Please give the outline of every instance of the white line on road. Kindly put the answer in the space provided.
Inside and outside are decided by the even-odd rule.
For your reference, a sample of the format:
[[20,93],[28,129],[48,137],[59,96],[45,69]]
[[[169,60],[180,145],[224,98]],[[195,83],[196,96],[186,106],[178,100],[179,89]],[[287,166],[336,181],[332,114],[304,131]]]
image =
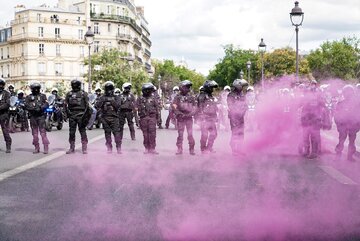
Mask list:
[[350,178],[346,176],[336,169],[331,166],[319,166],[319,168],[323,170],[326,173],[339,182],[339,183],[347,185],[358,185],[357,183]]
[[[64,151],[60,151],[51,155],[34,161],[24,165],[0,174],[0,183],[8,178],[9,178],[21,173],[39,166],[49,162],[62,156],[66,154],[66,152]],[[89,140],[89,144],[93,143],[100,140],[104,138],[104,136],[100,135]],[[81,147],[79,147],[75,149],[80,149]],[[76,145],[80,146],[81,144]]]

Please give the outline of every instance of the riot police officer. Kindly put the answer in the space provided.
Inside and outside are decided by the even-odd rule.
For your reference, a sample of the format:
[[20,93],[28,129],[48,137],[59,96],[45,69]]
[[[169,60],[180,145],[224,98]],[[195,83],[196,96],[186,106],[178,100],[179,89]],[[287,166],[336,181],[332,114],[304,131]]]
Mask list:
[[135,140],[135,132],[134,123],[133,118],[134,120],[135,104],[135,97],[131,92],[131,87],[132,87],[131,83],[124,83],[122,87],[123,91],[121,95],[120,96],[121,101],[119,118],[120,120],[120,130],[121,140],[123,137],[123,131],[126,120],[127,121],[130,131],[130,135],[132,140]]
[[100,88],[96,88],[95,93],[98,99],[102,94],[102,89]]
[[8,92],[9,91],[11,96],[16,96],[16,94],[15,90],[14,85],[10,84],[8,88]]
[[47,137],[45,126],[45,116],[44,111],[48,106],[46,95],[41,93],[40,94],[41,86],[39,83],[34,83],[30,85],[31,94],[26,97],[25,102],[25,109],[29,112],[30,118],[30,124],[32,132],[33,138],[33,144],[35,147],[34,154],[40,153],[39,139],[38,134],[40,131],[40,135],[44,146],[44,154],[47,154],[49,149],[49,141]]
[[174,97],[172,104],[172,109],[174,112],[177,122],[178,136],[176,145],[178,149],[176,153],[177,155],[181,155],[183,152],[183,139],[185,127],[186,127],[188,136],[189,147],[189,151],[191,155],[195,155],[194,146],[195,148],[195,141],[193,135],[193,117],[196,111],[196,102],[195,97],[191,95],[190,90],[191,92],[192,82],[188,80],[185,80],[180,83],[180,88],[179,86],[180,93]]
[[115,88],[114,93],[114,95],[119,96],[120,96],[121,92],[122,91],[118,88]]
[[344,143],[348,135],[349,138],[347,160],[354,161],[353,155],[356,153],[356,147],[355,142],[358,129],[359,114],[354,114],[354,110],[356,110],[358,102],[356,101],[356,97],[355,88],[351,85],[345,85],[342,90],[343,100],[338,103],[335,110],[334,117],[338,132],[339,132],[339,141],[335,149],[337,156],[338,161],[341,157],[344,147]]
[[217,118],[218,107],[217,106],[218,102],[216,98],[212,95],[214,88],[218,88],[218,84],[212,80],[206,80],[203,85],[204,89],[203,90],[204,92],[199,94],[198,99],[198,103],[199,117],[201,132],[200,147],[203,154],[210,152],[214,152],[213,147],[214,142],[217,136],[217,130],[216,126]]
[[155,87],[154,85],[153,92],[153,96],[154,98],[157,102],[158,107],[157,118],[157,124],[159,129],[163,129],[162,124],[162,115],[161,117],[162,104],[161,97],[157,91],[156,85]]
[[4,138],[4,139],[6,146],[6,153],[11,153],[11,148],[12,140],[9,133],[10,133],[9,126],[9,118],[8,109],[10,106],[10,96],[11,98],[10,92],[6,91],[5,88],[6,82],[4,79],[0,78],[0,123]]
[[86,127],[90,118],[91,114],[91,108],[89,107],[89,103],[88,94],[84,91],[80,89],[82,84],[80,80],[71,80],[71,86],[72,90],[66,94],[65,101],[65,108],[69,121],[69,137],[70,149],[65,153],[70,154],[75,152],[75,137],[77,126],[80,132],[82,147],[82,153],[87,155],[87,148],[88,140],[86,132]]
[[[171,119],[172,120],[174,120],[175,116],[174,118],[174,113],[173,109],[172,104],[174,100],[175,96],[177,96],[179,92],[179,88],[178,86],[174,86],[173,89],[173,91],[172,95],[171,95],[169,100],[170,104],[168,116],[166,120],[165,127],[167,130],[169,127]],[[177,124],[175,122],[175,128],[177,128]]]
[[99,118],[102,124],[105,133],[106,145],[108,153],[112,153],[113,146],[112,145],[112,141],[111,134],[115,135],[114,136],[118,155],[121,154],[121,146],[122,142],[120,134],[119,121],[119,111],[120,103],[119,96],[114,96],[114,91],[115,87],[113,82],[107,81],[104,86],[105,93],[99,99],[96,104],[96,108],[99,113]]
[[144,154],[159,154],[155,151],[156,143],[156,133],[157,117],[159,108],[158,103],[153,94],[154,90],[154,85],[151,83],[147,83],[142,85],[142,95],[137,100],[136,105],[139,117],[140,117],[140,127],[143,133],[144,140],[143,143],[146,150],[145,150]]
[[64,101],[62,97],[58,95],[58,90],[57,88],[53,88],[51,92],[51,94],[55,96],[55,100],[56,114],[56,119],[59,123],[61,122],[62,124],[63,120],[63,115]]
[[246,112],[248,108],[246,101],[246,91],[248,84],[246,80],[242,79],[237,79],[232,83],[233,87],[232,91],[228,94],[227,99],[228,111],[228,115],[230,122],[231,132],[232,132],[230,144],[233,154],[237,155],[241,154],[241,150],[240,143],[244,138],[244,122]]
[[18,114],[19,120],[21,123],[21,131],[29,131],[28,114],[26,109],[25,108],[25,96],[24,91],[20,90],[17,91],[18,105],[17,103],[18,109]]

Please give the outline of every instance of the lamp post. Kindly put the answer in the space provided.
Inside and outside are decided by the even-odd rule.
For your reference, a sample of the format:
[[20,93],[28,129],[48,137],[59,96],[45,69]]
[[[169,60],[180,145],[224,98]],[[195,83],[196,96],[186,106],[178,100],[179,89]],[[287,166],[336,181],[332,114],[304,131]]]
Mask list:
[[261,56],[261,81],[262,89],[264,92],[264,54],[266,51],[266,45],[262,37],[261,40],[261,41],[258,46],[258,51],[260,52]]
[[159,73],[158,80],[158,91],[161,98],[162,100],[162,96],[161,83],[161,76]]
[[299,72],[299,63],[298,44],[298,38],[299,26],[301,26],[304,18],[304,14],[299,6],[299,2],[297,0],[295,3],[295,6],[290,13],[290,18],[293,26],[295,26],[296,36],[296,77],[298,80]]
[[251,62],[249,59],[246,64],[248,75],[248,81],[250,84],[250,76]]
[[244,75],[244,73],[242,69],[239,73],[239,78],[242,79],[243,79]]
[[89,52],[88,56],[89,62],[88,79],[88,92],[91,93],[92,86],[91,77],[91,45],[93,44],[94,40],[94,33],[92,31],[90,26],[89,26],[87,31],[85,35],[85,39],[87,44],[88,44],[88,52]]

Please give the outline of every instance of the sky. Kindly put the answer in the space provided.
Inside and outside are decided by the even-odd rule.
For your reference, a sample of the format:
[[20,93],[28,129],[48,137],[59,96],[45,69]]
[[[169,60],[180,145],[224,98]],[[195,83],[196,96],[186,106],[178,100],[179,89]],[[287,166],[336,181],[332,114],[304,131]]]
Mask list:
[[[252,49],[256,50],[261,38],[264,38],[268,50],[289,46],[295,48],[295,31],[291,23],[289,14],[294,5],[294,1],[290,0],[158,0],[135,0],[136,5],[145,6],[145,16],[148,21],[153,45],[151,50],[153,58],[162,59],[172,59],[177,62],[184,58],[190,68],[206,75],[224,55],[223,46],[230,44],[246,49]],[[300,28],[299,35],[299,50],[307,52],[318,47],[326,40],[335,40],[355,36],[360,38],[360,0],[300,0],[300,6],[305,14],[303,24]],[[28,7],[41,4],[45,2],[49,5],[55,5],[57,0],[18,0],[3,2],[0,11],[0,24],[4,25],[13,18],[15,4],[23,4]]]

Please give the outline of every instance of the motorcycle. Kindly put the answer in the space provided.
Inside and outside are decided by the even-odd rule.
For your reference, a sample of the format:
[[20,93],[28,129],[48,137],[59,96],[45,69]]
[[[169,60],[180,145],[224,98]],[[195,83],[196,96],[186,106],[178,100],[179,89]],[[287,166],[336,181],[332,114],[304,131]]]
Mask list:
[[92,94],[90,95],[89,96],[89,100],[90,106],[93,110],[91,117],[87,126],[88,131],[89,130],[92,130],[94,124],[96,128],[100,128],[101,123],[97,116],[97,111],[95,107],[97,96],[96,94]]
[[58,129],[56,130],[61,130],[63,127],[63,114],[60,106],[56,103],[56,99],[55,95],[50,95],[48,98],[49,107],[45,110],[46,117],[45,122],[45,129],[49,132],[53,131],[52,130],[52,127],[56,127]]

